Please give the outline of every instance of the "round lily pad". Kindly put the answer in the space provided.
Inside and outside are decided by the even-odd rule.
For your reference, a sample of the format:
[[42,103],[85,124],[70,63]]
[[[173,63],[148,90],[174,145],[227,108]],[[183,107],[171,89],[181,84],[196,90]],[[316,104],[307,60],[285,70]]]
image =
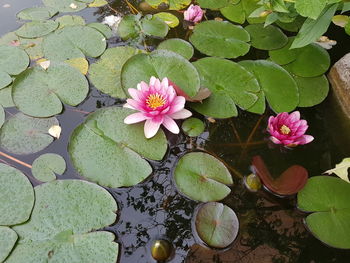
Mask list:
[[92,83],[96,88],[105,93],[113,97],[120,98],[126,98],[127,96],[124,91],[122,87],[121,80],[121,74],[122,68],[126,61],[133,56],[142,52],[141,50],[130,47],[115,47],[106,50],[104,54],[102,55],[100,60],[90,66],[89,73],[89,78]]
[[8,107],[13,107],[15,106],[13,102],[11,92],[12,94],[12,86],[7,87],[2,89],[0,89],[0,105],[5,108]]
[[111,28],[107,25],[100,23],[91,23],[86,25],[88,26],[95,29],[104,35],[106,39],[108,39],[112,37],[113,35]]
[[17,75],[19,74],[27,68],[29,64],[29,58],[25,51],[17,47],[9,46],[0,46],[0,72],[4,72],[9,74],[10,75]]
[[0,146],[7,151],[16,154],[29,154],[37,152],[45,148],[53,141],[53,137],[51,137],[48,133],[49,128],[54,125],[58,125],[58,120],[55,118],[40,119],[27,116],[21,113],[18,113],[6,121],[0,131]]
[[244,23],[246,19],[246,15],[245,11],[243,7],[243,0],[242,0],[235,4],[232,4],[232,3],[227,6],[220,9],[221,14],[226,18],[231,21],[237,23],[242,24]]
[[[87,7],[86,1],[68,0],[42,0],[45,6],[51,7],[56,9],[60,12],[77,12],[82,10]],[[93,1],[89,1],[88,3],[92,2]]]
[[[271,108],[276,112],[289,112],[295,109],[299,103],[299,94],[297,85],[295,81],[291,75],[284,69],[280,66],[272,62],[264,60],[258,60],[254,61],[243,61],[239,63],[249,71],[255,75],[258,80],[262,90]],[[266,109],[260,109],[262,112]],[[262,107],[266,105],[261,104]]]
[[163,20],[155,16],[149,15],[147,15],[141,19],[141,29],[143,33],[149,36],[153,36],[161,38],[165,37],[168,33],[169,27]]
[[18,238],[16,232],[11,229],[7,227],[0,226],[0,262],[4,262],[4,261],[10,253],[16,242]]
[[118,255],[118,244],[113,242],[114,234],[103,231],[90,232],[105,227],[114,223],[116,219],[117,204],[111,195],[104,189],[94,184],[79,180],[63,180],[43,184],[35,187],[36,202],[30,220],[24,224],[14,227],[21,240],[7,260],[7,262],[13,263],[36,262],[45,262],[49,261],[58,262],[70,262],[74,263],[83,262],[92,262],[113,263],[117,261]]
[[11,76],[6,73],[7,72],[0,71],[0,89],[4,88],[11,84],[12,83],[12,79]]
[[200,134],[204,132],[205,126],[205,125],[200,119],[191,117],[193,118],[186,119],[183,123],[182,125],[182,129],[185,133],[185,134],[191,137],[195,137],[200,135]]
[[40,117],[49,117],[61,113],[63,108],[62,103],[75,106],[82,102],[86,97],[89,91],[89,86],[85,77],[76,69],[65,63],[61,63],[51,63],[48,69],[46,70],[38,66],[27,70],[17,77],[12,86],[12,94],[13,100],[19,110],[31,116]]
[[197,0],[198,4],[203,8],[215,9],[219,9],[224,7],[228,5],[232,1],[228,0]]
[[28,220],[32,211],[33,206],[34,202],[34,193],[33,188],[30,182],[27,177],[18,170],[10,166],[4,164],[0,164],[0,225],[10,226],[22,223]]
[[0,129],[5,121],[5,113],[4,109],[0,104]]
[[164,41],[159,44],[157,48],[159,50],[168,50],[176,53],[182,56],[186,59],[191,59],[194,53],[194,49],[192,45],[188,42],[184,40],[177,38],[173,38]]
[[190,37],[190,41],[200,52],[210,56],[213,56],[225,58],[234,58],[245,55],[250,50],[250,44],[247,43],[250,39],[249,33],[240,26],[236,26],[228,22],[224,22],[211,20],[203,22],[195,26],[193,33]]
[[59,25],[59,23],[55,21],[49,20],[45,20],[43,21],[35,21],[29,22],[25,24],[17,30],[14,32],[19,36],[25,38],[35,38],[44,36],[57,29]]
[[297,49],[290,49],[291,46],[295,38],[294,37],[290,37],[288,40],[288,43],[283,47],[279,49],[269,51],[269,55],[271,59],[271,60],[280,65],[285,65],[290,63],[297,59]]
[[279,28],[272,25],[265,26],[262,24],[253,24],[246,26],[245,29],[250,35],[251,39],[251,45],[256,48],[258,49],[267,50],[272,50],[281,48],[287,44],[288,40],[288,38]]
[[211,202],[205,204],[200,207],[196,215],[195,222],[196,231],[201,240],[211,247],[218,248],[225,248],[232,244],[238,234],[239,228],[239,222],[237,217],[235,213],[232,209],[227,206],[220,203],[215,202]]
[[319,239],[323,242],[331,246],[339,248],[348,249],[350,248],[350,207],[349,203],[350,193],[350,184],[347,182],[339,178],[327,176],[316,176],[311,178],[310,178],[305,186],[298,194],[298,208],[307,212],[312,212],[306,219],[306,223],[310,231]]
[[122,78],[122,84],[125,91],[130,88],[136,88],[137,84],[143,81],[148,82],[153,75],[157,78],[162,79],[166,77],[183,91],[190,97],[192,97],[196,95],[200,87],[200,81],[198,73],[195,67],[183,57],[173,52],[165,50],[157,50],[149,54],[139,54],[132,57],[125,63],[122,69],[121,80]]
[[67,26],[84,26],[86,23],[83,17],[75,15],[65,15],[56,19],[55,21],[59,23],[59,29],[63,28]]
[[329,83],[327,78],[325,75],[321,75],[321,76],[309,78],[305,78],[296,76],[294,78],[298,86],[299,94],[299,102],[298,106],[301,107],[311,107],[316,105],[320,103],[327,97],[329,90]]
[[139,23],[140,17],[135,15],[127,15],[123,17],[123,18],[119,23],[117,31],[119,36],[124,40],[135,38],[138,36],[139,36],[141,29],[139,25]]
[[154,16],[160,19],[166,23],[170,28],[174,28],[178,26],[180,22],[179,23],[179,19],[176,16],[171,13],[165,12],[158,12],[160,13],[156,13]]
[[127,186],[132,186],[142,181],[151,174],[152,169],[148,162],[141,157],[143,157],[155,160],[161,160],[165,154],[167,149],[167,140],[162,130],[159,131],[156,136],[151,139],[145,139],[143,129],[143,123],[128,125],[124,124],[123,120],[134,111],[125,108],[115,107],[100,109],[88,117],[86,121],[75,129],[71,137],[68,149],[74,166],[78,170],[79,174],[95,182],[104,186],[113,188]]
[[50,60],[63,61],[74,58],[81,57],[85,57],[85,55],[89,57],[97,57],[101,55],[104,51],[106,47],[106,41],[104,36],[100,32],[93,28],[86,26],[69,26],[56,31],[45,38],[43,42],[43,48],[46,59],[47,58]]
[[66,163],[63,157],[59,155],[50,153],[48,153],[40,156],[36,159],[34,161],[32,165],[32,170],[31,170],[34,177],[40,181],[45,182],[47,182],[52,181],[56,179],[56,175],[55,174],[61,175],[65,172],[66,168]]
[[17,18],[24,20],[45,20],[49,19],[58,13],[58,10],[54,8],[45,6],[37,6],[39,7],[27,8],[21,11],[17,14]]
[[231,191],[227,185],[229,185],[233,183],[231,175],[225,165],[219,161],[219,160],[208,154],[200,152],[194,152],[185,155],[181,158],[176,166],[174,173],[174,178],[176,186],[181,193],[194,200],[203,202],[223,200]]
[[161,5],[164,4],[169,7],[170,10],[179,10],[184,8],[191,4],[191,0],[146,0],[147,3],[153,7],[156,8]]

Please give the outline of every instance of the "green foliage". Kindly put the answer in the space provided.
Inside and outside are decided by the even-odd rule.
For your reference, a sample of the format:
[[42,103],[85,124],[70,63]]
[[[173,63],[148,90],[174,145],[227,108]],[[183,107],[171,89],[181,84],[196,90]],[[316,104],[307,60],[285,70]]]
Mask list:
[[56,175],[55,174],[61,175],[65,172],[66,168],[66,163],[64,159],[60,155],[49,153],[40,156],[36,159],[34,161],[32,165],[32,173],[34,177],[40,181],[45,182],[47,182],[52,181],[56,179]]
[[189,137],[194,137],[198,136],[202,133],[203,133],[205,128],[205,124],[199,119],[195,118],[189,118],[185,120],[182,125],[182,129],[186,135],[191,136]]
[[17,18],[24,20],[44,20],[49,19],[57,14],[59,12],[55,8],[43,6],[39,6],[39,7],[28,8],[21,11],[17,14]]
[[188,42],[184,40],[177,38],[171,38],[160,43],[157,48],[159,50],[168,50],[178,54],[182,56],[186,59],[191,59],[194,53],[194,49],[192,45]]
[[0,226],[0,262],[4,262],[4,261],[10,253],[12,250],[18,238],[18,237],[15,231],[14,231],[10,228],[2,226]]
[[192,0],[146,0],[146,2],[150,5],[155,8],[157,8],[160,6],[168,7],[171,10],[179,10],[184,8],[189,5],[190,5],[191,1]]

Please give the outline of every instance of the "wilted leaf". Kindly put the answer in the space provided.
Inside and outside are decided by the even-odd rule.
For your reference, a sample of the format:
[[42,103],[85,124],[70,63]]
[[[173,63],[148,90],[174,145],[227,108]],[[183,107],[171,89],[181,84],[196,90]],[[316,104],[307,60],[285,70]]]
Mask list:
[[340,163],[336,165],[334,169],[331,169],[324,172],[325,173],[331,175],[329,174],[335,173],[337,176],[346,181],[349,183],[350,183],[348,176],[348,170],[350,167],[350,158],[344,158]]

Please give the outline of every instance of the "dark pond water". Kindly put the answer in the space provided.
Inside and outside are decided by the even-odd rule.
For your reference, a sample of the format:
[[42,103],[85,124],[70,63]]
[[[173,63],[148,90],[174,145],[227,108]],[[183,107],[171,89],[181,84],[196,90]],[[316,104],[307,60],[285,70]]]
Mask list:
[[[303,118],[308,120],[310,126],[309,133],[315,137],[315,141],[309,145],[290,150],[282,150],[267,144],[266,122],[270,112],[262,116],[240,112],[239,117],[227,120],[218,120],[214,123],[204,119],[208,128],[197,140],[190,140],[183,135],[177,136],[168,135],[170,146],[169,152],[162,162],[153,162],[154,174],[144,182],[132,188],[116,189],[109,189],[119,204],[119,217],[117,223],[107,229],[116,234],[116,241],[121,244],[120,263],[143,263],[154,262],[150,255],[150,247],[154,239],[164,238],[170,241],[176,250],[170,262],[175,263],[187,262],[202,263],[250,262],[350,262],[350,251],[329,248],[308,233],[303,224],[304,215],[295,208],[296,198],[279,199],[262,190],[257,193],[250,193],[243,187],[241,177],[250,173],[251,158],[255,155],[261,155],[269,167],[271,172],[277,175],[293,164],[303,165],[311,176],[319,175],[324,171],[331,168],[343,158],[350,156],[350,139],[348,135],[350,130],[346,130],[330,96],[326,101],[316,107],[301,110]],[[239,236],[232,246],[224,251],[210,250],[198,245],[191,231],[191,220],[197,203],[179,195],[172,181],[172,172],[179,157],[187,152],[195,150],[204,150],[223,160],[231,169],[235,182],[230,196],[223,201],[236,212],[241,224]],[[92,86],[87,100],[76,108],[66,107],[62,115],[57,116],[63,129],[61,137],[43,151],[36,154],[24,156],[11,155],[24,162],[31,164],[35,158],[46,152],[57,153],[63,156],[67,161],[68,169],[59,179],[80,178],[72,166],[66,150],[70,135],[74,128],[83,121],[87,113],[101,107],[119,105],[123,103],[100,93]],[[22,9],[42,4],[40,0],[0,0],[0,35],[18,28],[20,24],[16,20],[15,14]],[[345,37],[342,31],[332,27],[329,33],[330,38],[338,40],[339,44],[330,51],[333,62],[349,51],[350,43],[349,38],[340,40],[338,36]],[[113,13],[109,7],[87,9],[79,13],[89,22],[102,21],[103,17]],[[35,185],[37,181],[31,177],[31,170],[1,156],[0,162],[9,163],[26,173]],[[122,12],[129,12],[124,1],[110,1],[111,7]],[[121,44],[118,39],[110,39],[109,47]],[[7,116],[16,113],[15,109],[7,108]],[[2,6],[10,3],[8,9]],[[250,54],[255,57],[261,54]]]

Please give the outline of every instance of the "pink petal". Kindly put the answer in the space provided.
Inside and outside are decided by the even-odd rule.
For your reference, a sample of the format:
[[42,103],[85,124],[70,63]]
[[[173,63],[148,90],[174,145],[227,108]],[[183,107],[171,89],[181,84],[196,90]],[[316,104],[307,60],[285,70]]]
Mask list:
[[[129,88],[128,91],[128,92],[133,99],[140,102],[143,100],[143,94],[142,92],[138,90],[133,88]],[[140,85],[139,83],[138,85]]]
[[302,145],[307,144],[313,141],[314,139],[314,137],[310,135],[303,135],[303,136],[299,138],[296,140],[295,141],[296,144],[298,144]]
[[182,96],[179,96],[175,97],[175,98],[172,103],[171,108],[168,113],[169,114],[171,114],[179,111],[183,109],[186,101],[184,97]]
[[156,82],[157,78],[153,76],[151,76],[150,81],[150,85],[153,86],[154,86],[155,82]]
[[148,84],[143,81],[142,81],[138,84],[137,88],[143,92],[147,92],[149,89],[149,88]]
[[161,83],[162,87],[164,88],[169,86],[169,83],[168,78],[163,78],[162,82]]
[[278,144],[282,144],[282,142],[276,138],[272,136],[271,135],[270,139],[273,143]]
[[134,109],[138,110],[142,110],[142,106],[138,101],[131,99],[127,99],[127,104]]
[[147,119],[147,118],[143,113],[137,112],[139,113],[135,113],[128,116],[124,119],[124,123],[127,124],[132,124],[136,123],[141,122]]
[[154,119],[147,119],[144,126],[144,133],[146,138],[151,138],[156,135],[156,134],[158,131],[163,120],[159,121]]
[[123,106],[124,108],[135,109],[135,108],[130,105],[127,103],[126,102]]
[[179,132],[179,128],[175,121],[171,118],[167,116],[164,116],[164,120],[162,124],[163,124],[165,128],[169,130],[171,132],[175,134],[178,134]]
[[293,112],[289,115],[288,120],[290,122],[295,122],[300,120],[300,113],[299,111],[295,111]]
[[169,115],[172,119],[185,119],[193,115],[192,114],[190,111],[186,109],[183,109],[179,111]]

